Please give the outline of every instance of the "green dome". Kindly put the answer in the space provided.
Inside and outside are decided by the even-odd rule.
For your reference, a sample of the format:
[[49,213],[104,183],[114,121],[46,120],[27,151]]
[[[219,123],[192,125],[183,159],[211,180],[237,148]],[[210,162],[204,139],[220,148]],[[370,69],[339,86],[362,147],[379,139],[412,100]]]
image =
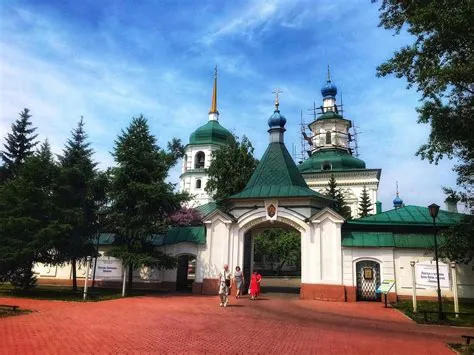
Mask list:
[[365,162],[354,157],[344,150],[336,149],[328,149],[313,153],[307,160],[306,160],[298,166],[301,173],[317,172],[327,170],[342,170],[365,169],[366,167]]
[[204,125],[195,130],[191,135],[189,140],[189,144],[229,144],[234,138],[231,132],[230,132],[225,128],[220,125],[218,121],[210,120]]

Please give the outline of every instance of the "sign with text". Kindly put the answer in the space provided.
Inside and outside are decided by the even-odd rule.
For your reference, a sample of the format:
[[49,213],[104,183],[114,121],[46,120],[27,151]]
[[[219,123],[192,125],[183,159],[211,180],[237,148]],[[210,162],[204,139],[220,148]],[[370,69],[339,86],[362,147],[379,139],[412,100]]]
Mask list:
[[386,294],[391,290],[395,283],[395,281],[393,280],[383,280],[379,287],[376,291],[376,293],[381,293]]
[[[97,259],[96,272],[96,279],[122,279],[122,263],[117,259],[110,257],[101,257]],[[91,275],[92,277],[93,264],[92,266]]]
[[[415,268],[416,284],[420,286],[425,286],[430,287],[437,288],[437,278],[436,267],[435,263],[426,263],[422,264],[420,263],[415,264]],[[449,266],[443,263],[439,263],[439,270],[440,288],[450,288],[449,273]]]

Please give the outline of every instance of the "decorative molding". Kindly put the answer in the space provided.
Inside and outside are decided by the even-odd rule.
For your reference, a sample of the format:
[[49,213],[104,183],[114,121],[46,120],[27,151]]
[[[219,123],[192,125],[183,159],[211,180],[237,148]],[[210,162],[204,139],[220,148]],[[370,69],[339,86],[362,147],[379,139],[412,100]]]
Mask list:
[[[300,232],[304,232],[305,230],[296,222],[288,218],[284,217],[278,216],[276,220],[277,221],[290,226],[294,228],[298,231]],[[248,223],[241,228],[244,232],[246,232],[254,227],[258,226],[260,224],[267,222],[267,220],[266,216],[264,216],[256,219]]]

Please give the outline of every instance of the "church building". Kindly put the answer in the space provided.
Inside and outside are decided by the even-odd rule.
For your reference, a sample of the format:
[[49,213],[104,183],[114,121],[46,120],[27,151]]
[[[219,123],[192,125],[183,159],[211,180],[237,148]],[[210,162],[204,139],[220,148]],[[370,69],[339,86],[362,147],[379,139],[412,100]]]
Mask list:
[[[204,190],[206,184],[213,151],[233,141],[233,135],[220,124],[217,106],[217,71],[214,77],[212,101],[208,122],[192,133],[186,147],[179,187],[194,196],[193,204],[202,217],[199,226],[170,228],[166,235],[155,236],[154,243],[164,252],[177,257],[179,266],[173,270],[137,269],[133,275],[136,285],[140,284],[144,287],[174,291],[191,280],[193,294],[216,294],[218,275],[223,265],[228,264],[232,271],[237,266],[242,267],[247,280],[254,267],[254,237],[266,229],[283,228],[297,232],[301,237],[301,273],[300,298],[339,301],[356,301],[381,300],[376,290],[384,280],[393,284],[388,294],[388,299],[408,298],[414,290],[421,297],[437,297],[433,282],[433,221],[427,207],[404,205],[397,192],[393,209],[381,211],[381,207],[375,208],[381,169],[367,169],[364,161],[354,157],[349,145],[349,135],[352,122],[339,113],[336,101],[337,89],[329,77],[322,89],[323,102],[321,115],[309,125],[311,132],[311,154],[307,160],[296,166],[284,143],[287,119],[280,110],[279,96],[277,92],[274,108],[267,119],[268,145],[256,169],[243,190],[227,198],[224,204],[216,204]],[[474,298],[474,266],[440,262],[440,274],[443,279],[441,290],[443,297]],[[119,283],[124,275],[121,262],[104,254],[114,241],[115,235],[103,233],[99,240],[99,250],[102,255],[97,261],[97,280],[102,285]],[[332,209],[335,201],[323,193],[332,173],[351,206],[353,220],[346,220]],[[35,267],[40,283],[70,282],[71,272],[69,264],[63,267],[38,265]],[[358,219],[358,202],[364,185],[370,192],[370,198],[374,207],[371,215]],[[444,229],[459,222],[463,214],[440,210],[437,219],[438,229]],[[256,123],[256,129],[264,129],[264,119]],[[79,276],[87,275],[87,270],[83,269],[78,272]]]

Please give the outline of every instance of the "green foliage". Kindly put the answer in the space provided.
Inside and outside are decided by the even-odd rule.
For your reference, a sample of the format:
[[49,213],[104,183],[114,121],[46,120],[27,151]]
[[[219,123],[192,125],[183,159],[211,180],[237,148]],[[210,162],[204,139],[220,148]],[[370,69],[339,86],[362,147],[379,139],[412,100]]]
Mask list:
[[399,78],[406,78],[409,87],[415,86],[422,95],[422,105],[419,109],[419,123],[430,124],[431,130],[428,142],[420,147],[417,153],[421,158],[436,163],[445,156],[449,158],[456,158],[459,163],[454,169],[458,175],[457,183],[467,194],[467,200],[472,208],[473,204],[472,191],[474,164],[474,116],[473,112],[474,102],[474,2],[470,0],[446,1],[408,1],[382,0],[380,10],[380,26],[398,33],[405,28],[412,36],[414,42],[393,53],[393,57],[378,67],[378,76],[394,75]]
[[234,139],[231,144],[221,147],[212,153],[212,161],[208,170],[208,181],[205,188],[206,192],[212,195],[214,200],[221,201],[230,196],[243,190],[256,167],[259,161],[254,158],[254,149],[249,139],[245,135],[240,142],[238,138],[234,136]]
[[359,203],[360,217],[365,217],[369,215],[369,212],[371,212],[373,208],[372,209],[372,204],[370,198],[370,197],[366,188],[366,186],[364,186],[362,191],[361,196]]
[[84,123],[82,117],[77,126],[72,132],[72,136],[67,142],[62,154],[59,158],[60,168],[55,194],[55,203],[61,211],[61,222],[70,225],[70,232],[63,235],[62,239],[56,240],[55,246],[58,252],[58,262],[71,262],[73,274],[73,290],[77,290],[76,261],[95,254],[92,239],[97,229],[97,221],[98,203],[104,196],[104,192],[98,189],[99,184],[95,181],[98,176],[95,168],[96,164],[92,159],[93,151],[87,141],[87,135],[84,130]]
[[474,226],[474,216],[466,215],[461,221],[461,223],[453,226],[446,230],[441,232],[444,238],[443,242],[439,248],[439,254],[441,258],[444,258],[450,261],[455,261],[458,263],[462,263],[469,264],[474,258],[474,240],[473,236]]
[[20,167],[28,157],[32,156],[34,152],[34,148],[37,144],[37,134],[34,134],[37,128],[32,126],[30,118],[29,109],[25,108],[20,114],[20,118],[15,121],[11,127],[11,133],[7,133],[6,142],[4,145],[5,150],[1,151],[1,156],[3,163],[0,174],[0,182],[3,182],[10,178],[12,178],[17,174]]
[[350,207],[346,205],[342,191],[338,187],[334,174],[332,173],[328,183],[328,187],[326,189],[326,194],[337,202],[335,202],[334,210],[346,219],[351,219],[351,211]]
[[279,276],[284,265],[291,265],[300,268],[301,262],[301,236],[297,232],[284,229],[271,229],[263,232],[255,237],[255,256],[258,258],[263,258],[273,266],[273,263],[278,263],[276,272]]
[[54,249],[55,240],[68,231],[68,226],[60,223],[57,218],[58,212],[53,200],[54,184],[59,172],[57,166],[53,160],[49,145],[46,141],[36,154],[28,158],[20,168],[16,177],[10,180],[0,187],[0,281],[10,281],[17,286],[27,288],[34,284],[34,277],[31,271],[34,262],[52,263],[56,257]]
[[176,259],[162,253],[153,244],[153,237],[157,234],[166,232],[169,214],[179,209],[181,202],[185,201],[188,196],[174,192],[174,185],[165,182],[170,168],[175,165],[181,153],[180,143],[175,141],[167,146],[173,148],[170,152],[166,152],[157,146],[155,137],[150,133],[148,123],[144,117],[134,118],[129,126],[116,140],[113,155],[117,166],[110,171],[111,180],[109,188],[108,229],[120,236],[114,241],[114,246],[108,254],[119,258],[129,267],[129,292],[132,287],[132,270],[143,265],[161,268],[170,268],[175,266]]

